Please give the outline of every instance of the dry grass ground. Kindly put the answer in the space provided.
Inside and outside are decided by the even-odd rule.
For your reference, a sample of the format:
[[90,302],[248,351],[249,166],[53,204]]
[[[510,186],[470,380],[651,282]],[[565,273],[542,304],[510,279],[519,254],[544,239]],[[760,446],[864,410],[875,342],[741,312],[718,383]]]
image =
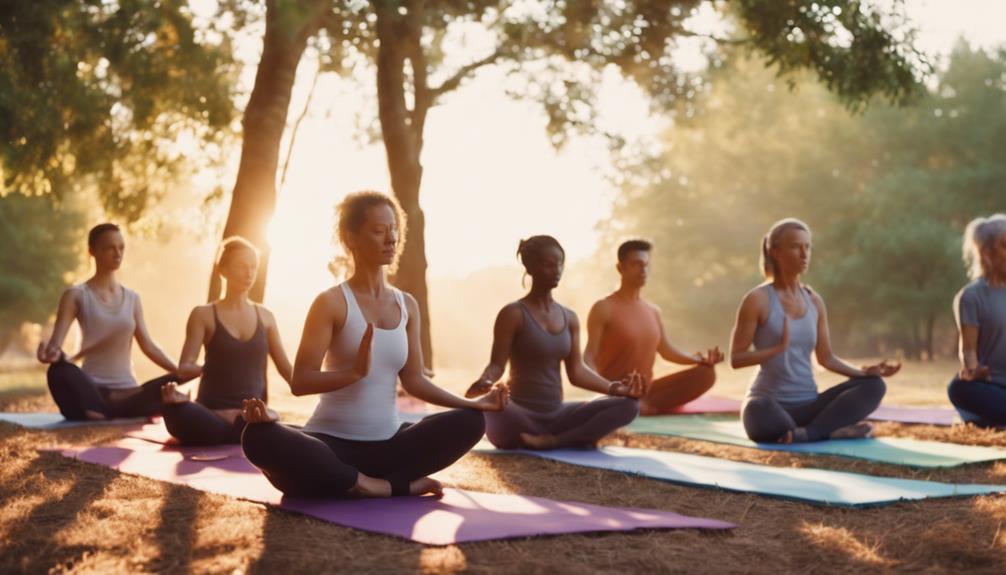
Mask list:
[[[468,544],[439,548],[358,532],[258,505],[136,477],[37,451],[41,447],[94,444],[117,438],[122,432],[108,427],[35,432],[0,423],[0,573],[88,572],[257,573],[373,572],[656,573],[734,573],[767,572],[847,573],[898,571],[941,573],[1006,573],[1006,496],[930,501],[863,510],[825,508],[755,496],[685,487],[530,458],[466,455],[446,476],[453,486],[491,492],[518,493],[599,504],[657,508],[740,523],[731,533],[708,533],[691,530],[569,536]],[[783,466],[809,466],[897,477],[980,483],[1006,483],[1006,463],[924,471],[832,457],[810,457],[675,439],[617,434],[610,442]],[[0,375],[0,411],[54,410],[39,373]],[[1006,446],[1006,434],[972,429],[882,424],[880,434],[939,439],[961,443]],[[919,391],[917,403],[940,402],[936,375],[928,394]],[[291,419],[303,418],[303,412],[284,410]]]

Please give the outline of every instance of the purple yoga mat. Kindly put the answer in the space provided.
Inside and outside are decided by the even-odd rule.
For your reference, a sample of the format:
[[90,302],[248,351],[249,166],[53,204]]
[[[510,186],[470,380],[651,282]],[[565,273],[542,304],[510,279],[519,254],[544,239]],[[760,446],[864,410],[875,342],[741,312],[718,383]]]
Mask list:
[[430,545],[445,545],[463,542],[571,533],[667,528],[729,529],[737,526],[722,521],[685,516],[666,511],[609,507],[515,495],[495,494],[446,489],[444,498],[416,497],[358,500],[299,500],[284,497],[245,459],[238,445],[201,448],[173,448],[136,438],[127,438],[116,443],[104,446],[55,450],[68,457],[113,468],[122,472],[189,486],[193,488],[268,504],[348,527],[395,536]]
[[869,419],[874,420],[947,426],[953,426],[957,412],[951,408],[886,406],[882,405],[870,415]]

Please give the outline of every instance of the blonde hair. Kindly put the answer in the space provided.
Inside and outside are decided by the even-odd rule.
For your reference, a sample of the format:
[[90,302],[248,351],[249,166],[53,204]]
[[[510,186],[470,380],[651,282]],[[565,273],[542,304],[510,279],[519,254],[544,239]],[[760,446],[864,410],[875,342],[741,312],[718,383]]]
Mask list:
[[243,250],[246,250],[253,254],[257,266],[260,262],[260,252],[249,240],[241,236],[235,236],[226,237],[220,245],[215,262],[215,266],[218,274],[220,270],[233,255]]
[[366,221],[367,212],[371,207],[386,206],[391,208],[395,216],[398,238],[395,257],[388,269],[389,273],[394,274],[397,270],[400,257],[405,245],[405,235],[407,231],[407,216],[395,198],[380,192],[371,190],[364,190],[349,194],[336,206],[336,217],[337,223],[334,237],[341,245],[344,250],[329,263],[329,269],[335,276],[342,272],[347,276],[353,273],[353,261],[349,247],[348,238],[350,234],[358,232]]
[[767,279],[773,278],[775,273],[775,263],[770,254],[770,249],[777,246],[783,234],[787,231],[792,229],[796,229],[811,233],[808,225],[799,219],[793,218],[785,218],[774,223],[770,229],[763,238],[761,243],[760,266],[763,276]]
[[966,227],[963,235],[962,244],[963,259],[968,271],[969,277],[973,280],[986,276],[990,270],[985,268],[985,263],[982,256],[982,252],[992,247],[999,238],[1006,233],[1006,215],[1000,213],[985,217],[978,217],[972,220]]

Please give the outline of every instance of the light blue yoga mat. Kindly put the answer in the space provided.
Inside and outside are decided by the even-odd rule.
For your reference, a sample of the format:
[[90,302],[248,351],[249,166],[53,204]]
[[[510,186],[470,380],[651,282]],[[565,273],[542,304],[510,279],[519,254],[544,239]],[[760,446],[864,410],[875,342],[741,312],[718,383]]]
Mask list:
[[18,413],[10,412],[2,412],[0,416],[0,422],[6,422],[29,428],[49,430],[87,426],[104,425],[137,425],[146,423],[148,419],[142,418],[78,421],[67,420],[59,413],[29,412]]
[[823,455],[833,455],[915,467],[951,467],[969,463],[987,462],[1006,458],[1006,449],[962,445],[903,438],[881,438],[846,440],[832,440],[794,444],[756,443],[747,438],[741,423],[736,417],[718,418],[703,416],[655,416],[638,418],[626,428],[633,433],[664,435],[729,444],[759,449]]
[[927,481],[880,477],[852,473],[809,468],[774,467],[681,453],[620,447],[605,447],[598,450],[508,451],[477,448],[477,452],[493,454],[524,454],[574,465],[617,471],[673,483],[757,494],[825,505],[859,507],[887,505],[901,501],[965,496],[1006,492],[1006,485],[951,484]]

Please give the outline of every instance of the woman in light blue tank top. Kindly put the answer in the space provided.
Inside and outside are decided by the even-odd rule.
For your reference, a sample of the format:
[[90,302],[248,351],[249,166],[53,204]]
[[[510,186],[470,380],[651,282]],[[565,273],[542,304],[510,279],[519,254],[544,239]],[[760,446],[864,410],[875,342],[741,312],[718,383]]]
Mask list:
[[[741,303],[733,332],[731,363],[734,368],[758,366],[758,371],[748,390],[741,417],[748,437],[757,442],[800,442],[839,438],[856,438],[870,436],[872,428],[862,421],[877,408],[887,388],[881,377],[891,376],[900,369],[900,364],[887,362],[856,368],[835,355],[831,348],[826,309],[821,297],[799,281],[809,266],[811,247],[811,234],[808,226],[799,220],[785,219],[776,223],[762,241],[762,270],[768,281],[749,292]],[[812,352],[822,367],[852,379],[819,393],[815,382],[811,360]]]
[[965,421],[984,427],[1006,427],[1006,214],[997,214],[986,218],[977,218],[968,225],[964,233],[963,248],[966,263],[973,281],[959,292],[953,303],[960,335],[961,370],[948,387],[949,398]]

